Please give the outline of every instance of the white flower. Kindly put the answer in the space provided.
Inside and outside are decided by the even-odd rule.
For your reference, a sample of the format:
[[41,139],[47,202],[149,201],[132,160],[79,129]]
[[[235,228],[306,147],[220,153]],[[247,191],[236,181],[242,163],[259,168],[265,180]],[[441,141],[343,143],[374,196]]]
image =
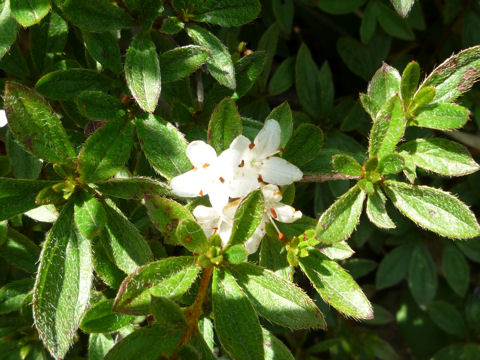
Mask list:
[[214,208],[207,207],[202,205],[197,206],[193,211],[194,216],[202,228],[208,239],[215,233],[218,233],[222,241],[222,247],[226,246],[230,238],[232,231],[235,213],[239,205],[239,201],[235,201],[230,203],[220,211]]
[[224,151],[218,158],[214,148],[202,141],[193,141],[187,146],[186,153],[193,166],[193,169],[172,179],[170,185],[173,193],[179,196],[186,197],[194,197],[208,195],[212,206],[216,209],[223,209],[227,204],[229,199],[230,183],[233,176],[233,167],[238,161],[238,153],[231,150]]
[[0,110],[0,128],[6,126],[8,122],[7,119],[5,110]]
[[280,141],[281,129],[279,124],[276,120],[270,119],[265,124],[255,138],[253,143],[248,140],[245,136],[241,135],[234,139],[229,148],[239,154],[240,161],[236,164],[233,178],[230,184],[230,196],[234,198],[243,196],[267,183],[279,185],[285,185],[290,184],[301,179],[303,174],[297,167],[282,158],[274,157],[280,150]]

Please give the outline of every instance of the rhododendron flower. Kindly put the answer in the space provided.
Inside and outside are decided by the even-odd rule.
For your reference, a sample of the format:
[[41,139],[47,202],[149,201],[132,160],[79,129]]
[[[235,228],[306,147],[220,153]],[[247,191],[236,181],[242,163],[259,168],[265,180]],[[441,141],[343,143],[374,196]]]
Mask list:
[[7,119],[5,110],[0,110],[0,128],[6,126],[8,122]]
[[252,143],[245,136],[241,135],[234,139],[229,148],[239,154],[240,161],[234,168],[235,170],[233,178],[230,184],[230,196],[234,198],[241,197],[258,188],[265,183],[280,185],[287,185],[299,180],[302,178],[303,174],[296,166],[281,158],[273,156],[280,152],[281,130],[279,123],[275,120],[271,119],[266,121],[264,126],[257,135]]

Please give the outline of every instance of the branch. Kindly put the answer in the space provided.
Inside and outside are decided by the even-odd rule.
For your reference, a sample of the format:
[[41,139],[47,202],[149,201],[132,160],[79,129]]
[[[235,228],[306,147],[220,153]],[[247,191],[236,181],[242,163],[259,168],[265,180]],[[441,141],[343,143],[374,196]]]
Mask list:
[[325,174],[314,174],[304,175],[300,182],[322,182],[334,180],[342,180],[359,179],[362,177],[358,176],[354,176],[337,173],[329,173]]

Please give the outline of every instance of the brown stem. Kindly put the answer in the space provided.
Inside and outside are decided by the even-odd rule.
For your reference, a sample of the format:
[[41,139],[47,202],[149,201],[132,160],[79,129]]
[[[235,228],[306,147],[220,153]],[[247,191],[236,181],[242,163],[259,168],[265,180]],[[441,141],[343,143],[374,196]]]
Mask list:
[[337,173],[334,173],[330,174],[314,174],[304,175],[300,182],[323,182],[333,180],[343,180],[356,179],[360,179],[360,176],[354,176]]

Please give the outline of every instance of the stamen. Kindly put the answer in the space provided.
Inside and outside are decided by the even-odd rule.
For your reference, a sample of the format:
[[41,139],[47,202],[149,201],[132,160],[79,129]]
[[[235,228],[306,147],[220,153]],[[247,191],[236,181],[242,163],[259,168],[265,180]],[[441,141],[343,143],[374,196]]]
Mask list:
[[278,239],[281,240],[284,238],[284,234],[280,232],[278,235]]
[[219,177],[220,182],[222,183],[226,182],[225,181],[223,177]]
[[277,217],[277,214],[274,208],[270,208],[270,211],[274,219],[278,218]]
[[241,168],[242,167],[244,167],[245,163],[243,159],[240,164],[237,166]]
[[194,166],[193,169],[195,171],[199,170],[198,169],[198,168]]
[[209,167],[211,165],[207,163],[204,163],[202,167],[205,168]]
[[259,175],[257,179],[258,182],[261,183],[263,182],[263,179],[261,175]]
[[279,151],[282,153],[284,153],[284,148],[279,148]]
[[213,226],[209,228],[212,228],[210,229],[217,231],[218,229],[218,227],[217,226]]
[[200,196],[204,196],[202,195],[204,194],[202,188],[199,193]]
[[255,145],[253,142],[249,144],[249,148],[250,150],[254,148],[255,146]]

